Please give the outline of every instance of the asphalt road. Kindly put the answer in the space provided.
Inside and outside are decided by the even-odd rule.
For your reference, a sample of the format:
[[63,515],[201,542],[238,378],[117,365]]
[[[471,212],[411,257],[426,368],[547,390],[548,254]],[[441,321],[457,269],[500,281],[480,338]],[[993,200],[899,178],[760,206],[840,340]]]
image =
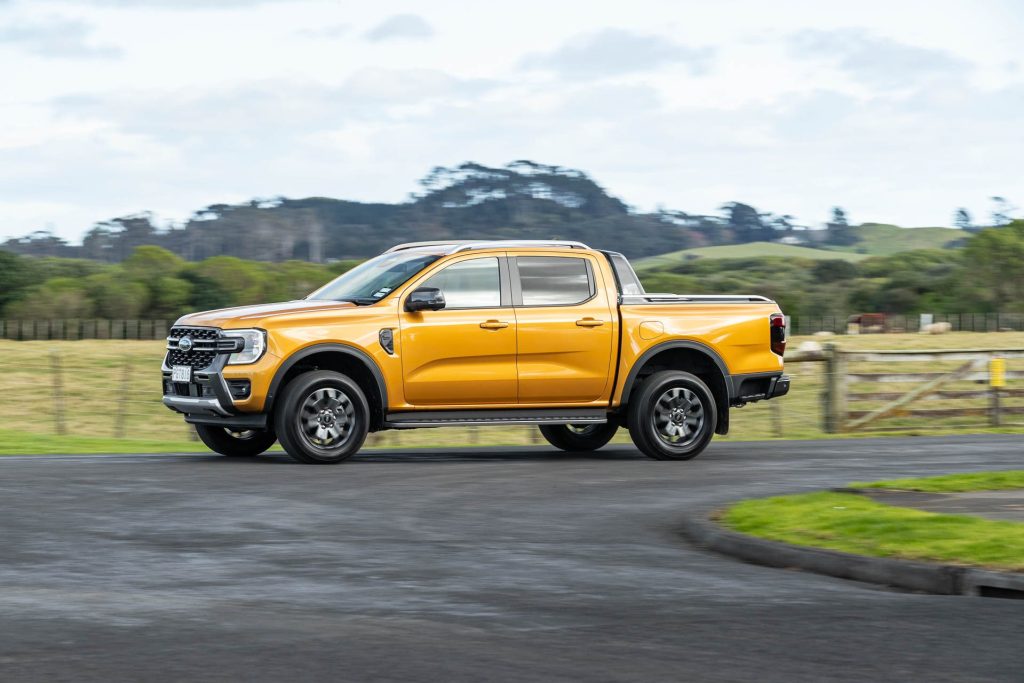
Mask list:
[[743,564],[690,546],[676,533],[684,516],[731,499],[841,485],[852,480],[1024,466],[1024,436],[812,442],[717,443],[698,460],[680,463],[653,462],[622,447],[579,458],[545,450],[369,453],[338,467],[301,466],[277,456],[242,462],[213,456],[48,456],[0,458],[0,681],[215,680],[579,681],[1024,680],[1024,603],[1012,600],[908,594],[815,575]]

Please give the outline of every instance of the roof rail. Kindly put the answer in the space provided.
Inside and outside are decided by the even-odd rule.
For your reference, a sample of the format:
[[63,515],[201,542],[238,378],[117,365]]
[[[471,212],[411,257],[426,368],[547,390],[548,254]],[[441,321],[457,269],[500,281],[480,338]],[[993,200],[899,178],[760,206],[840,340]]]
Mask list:
[[395,246],[387,250],[385,253],[390,253],[414,248],[440,246],[455,246],[472,243],[472,240],[437,240],[433,241],[424,241],[404,243]]
[[456,253],[467,250],[505,247],[510,248],[557,247],[579,249],[590,249],[589,245],[576,241],[548,240],[494,240],[490,241],[471,242],[459,244],[451,253]]
[[448,253],[452,254],[475,249],[498,248],[510,248],[555,247],[579,249],[590,249],[589,245],[576,241],[552,240],[485,240],[481,241],[467,240],[436,240],[405,243],[397,245],[389,249],[384,253],[389,253],[423,247],[451,247]]

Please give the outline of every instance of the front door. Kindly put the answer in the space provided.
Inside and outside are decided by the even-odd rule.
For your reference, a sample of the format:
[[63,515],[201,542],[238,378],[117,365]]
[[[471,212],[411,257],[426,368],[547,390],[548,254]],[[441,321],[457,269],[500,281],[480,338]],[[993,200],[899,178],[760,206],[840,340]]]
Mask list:
[[[446,264],[407,289],[401,305],[402,360],[405,400],[414,406],[479,407],[489,404],[514,404],[517,398],[516,353],[516,319],[506,287],[502,287],[503,280],[507,282],[503,257],[488,256],[467,258]],[[404,310],[404,299],[418,287],[437,287],[445,297],[445,309],[410,312]]]
[[596,281],[598,271],[590,256],[519,256],[509,259],[512,278],[512,292],[518,327],[518,357],[519,403],[524,404],[585,404],[608,399],[616,329],[614,313],[603,283]]

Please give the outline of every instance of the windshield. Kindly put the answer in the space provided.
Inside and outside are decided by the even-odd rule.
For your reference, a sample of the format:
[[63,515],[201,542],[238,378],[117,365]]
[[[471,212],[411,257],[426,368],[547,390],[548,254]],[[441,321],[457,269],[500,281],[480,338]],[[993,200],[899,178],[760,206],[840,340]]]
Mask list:
[[345,273],[308,296],[307,299],[316,300],[347,301],[362,305],[372,304],[388,295],[428,265],[438,259],[440,255],[409,251],[401,251],[393,253],[386,253],[365,262]]

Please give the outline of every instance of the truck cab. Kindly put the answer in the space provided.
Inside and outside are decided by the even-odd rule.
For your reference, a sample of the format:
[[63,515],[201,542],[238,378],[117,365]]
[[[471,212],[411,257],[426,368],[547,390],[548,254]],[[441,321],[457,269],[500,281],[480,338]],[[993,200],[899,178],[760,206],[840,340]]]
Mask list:
[[783,374],[785,323],[777,304],[760,296],[693,296],[646,293],[625,256],[574,242],[548,241],[444,242],[403,243],[351,270],[301,300],[196,313],[182,317],[170,330],[163,368],[163,402],[195,426],[200,437],[213,451],[232,456],[256,456],[278,441],[297,461],[314,464],[339,463],[357,452],[370,431],[450,426],[534,424],[552,445],[570,451],[594,450],[606,444],[620,428],[626,428],[639,449],[652,458],[682,460],[699,455],[714,435],[727,433],[730,407],[782,396],[790,384]]

